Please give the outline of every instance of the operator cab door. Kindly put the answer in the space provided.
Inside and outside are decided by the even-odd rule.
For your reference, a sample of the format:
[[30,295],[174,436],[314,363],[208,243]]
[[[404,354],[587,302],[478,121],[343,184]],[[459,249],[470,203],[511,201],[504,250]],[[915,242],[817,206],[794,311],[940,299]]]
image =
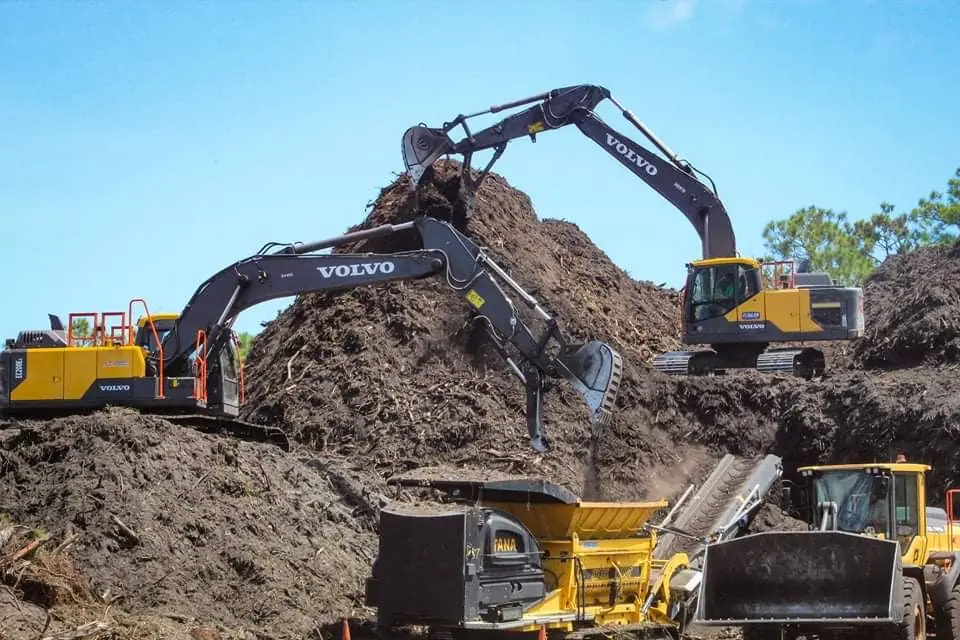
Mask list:
[[[232,340],[228,340],[225,346],[220,350],[218,358],[218,368],[220,372],[219,381],[221,387],[220,406],[215,407],[231,415],[239,415],[240,402],[239,355]],[[215,399],[211,393],[210,400]]]
[[[160,319],[154,321],[152,327],[150,321],[144,321],[143,325],[138,327],[135,338],[136,345],[146,348],[147,352],[151,355],[155,354],[159,346],[155,339],[153,329],[155,329],[161,345],[166,337],[174,327],[175,321],[171,319]],[[147,375],[154,376],[158,374],[152,361],[148,357],[147,364]],[[165,376],[169,376],[173,372],[165,372]]]
[[900,544],[901,554],[905,564],[923,565],[926,556],[925,539],[926,528],[925,513],[918,507],[921,503],[920,496],[924,491],[924,486],[923,478],[920,474],[911,472],[894,472],[894,535]]
[[[731,262],[692,268],[686,288],[684,318],[688,334],[707,337],[734,336],[741,332],[754,330],[762,332],[765,315],[765,298],[760,294],[760,276],[756,269],[745,263]],[[724,317],[735,310],[737,314],[732,317]]]

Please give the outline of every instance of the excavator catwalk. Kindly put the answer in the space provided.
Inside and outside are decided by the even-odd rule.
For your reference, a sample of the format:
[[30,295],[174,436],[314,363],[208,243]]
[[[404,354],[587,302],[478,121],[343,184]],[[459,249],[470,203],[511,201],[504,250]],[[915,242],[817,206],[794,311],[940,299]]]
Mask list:
[[[604,342],[572,343],[563,333],[557,321],[474,242],[449,223],[423,215],[402,224],[388,224],[306,244],[268,244],[256,254],[229,265],[203,282],[179,314],[151,315],[143,300],[132,301],[127,312],[72,314],[68,328],[51,315],[51,329],[23,331],[0,352],[0,409],[9,414],[34,415],[44,411],[85,410],[114,404],[170,414],[193,414],[192,423],[209,422],[227,427],[253,429],[237,419],[243,399],[243,372],[232,327],[239,312],[268,300],[319,291],[330,291],[438,276],[468,303],[473,325],[482,329],[525,389],[529,440],[538,452],[549,449],[542,418],[543,383],[546,376],[566,380],[587,404],[590,422],[600,429],[610,421],[622,376],[622,357]],[[312,253],[322,249],[410,230],[418,232],[423,248],[393,253]],[[522,318],[508,291],[519,298],[545,326],[538,336]],[[92,319],[93,336],[77,337],[72,327],[80,315]],[[134,304],[140,303],[146,314],[133,326]]]
[[[804,262],[784,261],[765,263],[739,255],[729,214],[720,199],[711,179],[680,157],[604,87],[586,84],[564,87],[460,116],[436,128],[422,124],[408,128],[402,136],[402,156],[412,185],[417,188],[440,157],[455,154],[463,156],[461,178],[470,216],[478,188],[512,140],[528,136],[534,143],[540,133],[572,125],[680,211],[694,227],[701,241],[701,259],[690,262],[681,302],[682,339],[685,344],[708,346],[701,350],[665,353],[655,358],[652,366],[668,374],[705,374],[733,368],[753,368],[762,372],[786,372],[807,378],[824,374],[826,367],[823,351],[805,342],[844,341],[861,336],[864,332],[862,289],[835,285],[828,273],[809,273]],[[593,110],[606,99],[613,103],[625,118],[654,145],[662,157],[609,126]],[[483,129],[472,131],[467,120],[533,104]],[[471,164],[475,153],[492,149],[492,157],[476,179]],[[774,343],[802,343],[799,347],[767,348]],[[450,135],[459,126],[465,136],[456,142]]]

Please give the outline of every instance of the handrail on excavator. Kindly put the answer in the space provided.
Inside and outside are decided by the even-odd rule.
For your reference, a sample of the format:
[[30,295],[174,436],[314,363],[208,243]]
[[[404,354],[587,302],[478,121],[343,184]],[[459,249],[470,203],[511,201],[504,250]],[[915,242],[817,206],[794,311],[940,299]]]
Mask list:
[[163,346],[159,337],[159,334],[154,323],[147,304],[145,300],[141,298],[130,299],[128,307],[128,316],[130,320],[129,326],[130,328],[128,345],[135,343],[135,333],[133,319],[133,312],[134,304],[138,302],[143,305],[146,321],[149,325],[158,351],[158,367],[157,390],[157,397],[162,400],[165,396],[164,391],[164,367]]

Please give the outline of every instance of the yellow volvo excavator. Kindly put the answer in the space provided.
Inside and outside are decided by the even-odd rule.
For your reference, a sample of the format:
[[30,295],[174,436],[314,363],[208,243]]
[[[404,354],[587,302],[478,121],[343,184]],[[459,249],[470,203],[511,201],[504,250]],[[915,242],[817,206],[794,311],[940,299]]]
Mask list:
[[[529,136],[534,143],[537,134],[572,124],[682,212],[694,226],[702,241],[702,260],[690,262],[682,300],[683,342],[692,345],[710,345],[709,349],[669,353],[658,356],[652,364],[658,369],[671,374],[701,374],[732,368],[756,368],[762,371],[787,371],[808,378],[825,372],[823,351],[813,347],[767,348],[773,343],[851,340],[864,332],[862,289],[836,286],[827,273],[808,273],[804,265],[789,261],[766,264],[738,255],[731,221],[712,183],[709,189],[694,173],[705,175],[678,157],[602,86],[576,84],[466,115],[461,114],[438,129],[421,124],[410,128],[402,135],[403,160],[414,187],[419,184],[438,158],[451,154],[463,155],[462,181],[470,215],[475,191],[512,139]],[[606,125],[592,109],[607,98],[666,156],[666,160]],[[495,113],[533,103],[537,103],[479,131],[471,132],[466,120],[481,115]],[[475,180],[471,172],[471,159],[474,152],[493,149],[493,157]],[[459,125],[466,136],[455,143],[449,133]]]
[[[230,265],[203,282],[180,314],[151,315],[142,299],[131,301],[126,311],[70,315],[66,329],[60,319],[52,314],[50,330],[23,330],[0,351],[0,412],[27,416],[99,408],[107,405],[136,407],[195,424],[211,422],[226,430],[283,439],[282,433],[238,420],[243,396],[243,373],[232,326],[239,312],[267,300],[316,292],[439,276],[467,301],[475,326],[482,328],[526,390],[528,429],[532,445],[541,452],[549,448],[541,417],[544,376],[568,380],[589,407],[591,423],[602,428],[612,415],[622,375],[622,357],[607,344],[595,341],[574,345],[562,332],[556,320],[468,237],[446,222],[425,215],[408,222],[379,226],[312,243],[279,245],[271,242],[254,255]],[[393,253],[312,253],[319,250],[410,230],[419,233],[422,249]],[[505,289],[513,291],[546,325],[538,336],[526,324]],[[93,332],[82,336],[73,331],[77,320],[85,319]],[[144,315],[134,323],[134,310],[142,307]]]

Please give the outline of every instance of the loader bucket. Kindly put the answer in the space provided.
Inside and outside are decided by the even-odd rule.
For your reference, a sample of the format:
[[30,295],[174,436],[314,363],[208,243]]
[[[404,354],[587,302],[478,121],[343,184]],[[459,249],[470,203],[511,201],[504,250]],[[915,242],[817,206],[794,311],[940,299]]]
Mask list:
[[605,425],[610,421],[622,378],[622,357],[606,343],[598,341],[592,341],[558,355],[557,359],[564,368],[566,376],[591,410],[591,422],[597,425]]
[[414,186],[418,185],[426,170],[440,157],[448,153],[452,149],[453,144],[449,137],[440,129],[430,128],[423,125],[417,125],[406,130],[402,138],[402,153],[405,166]]
[[766,532],[741,537],[708,546],[703,561],[703,573],[696,622],[708,625],[748,625],[752,623],[833,623],[844,624],[893,622],[899,619],[900,577],[899,548],[896,542],[851,533],[832,531],[802,531],[798,532]]

